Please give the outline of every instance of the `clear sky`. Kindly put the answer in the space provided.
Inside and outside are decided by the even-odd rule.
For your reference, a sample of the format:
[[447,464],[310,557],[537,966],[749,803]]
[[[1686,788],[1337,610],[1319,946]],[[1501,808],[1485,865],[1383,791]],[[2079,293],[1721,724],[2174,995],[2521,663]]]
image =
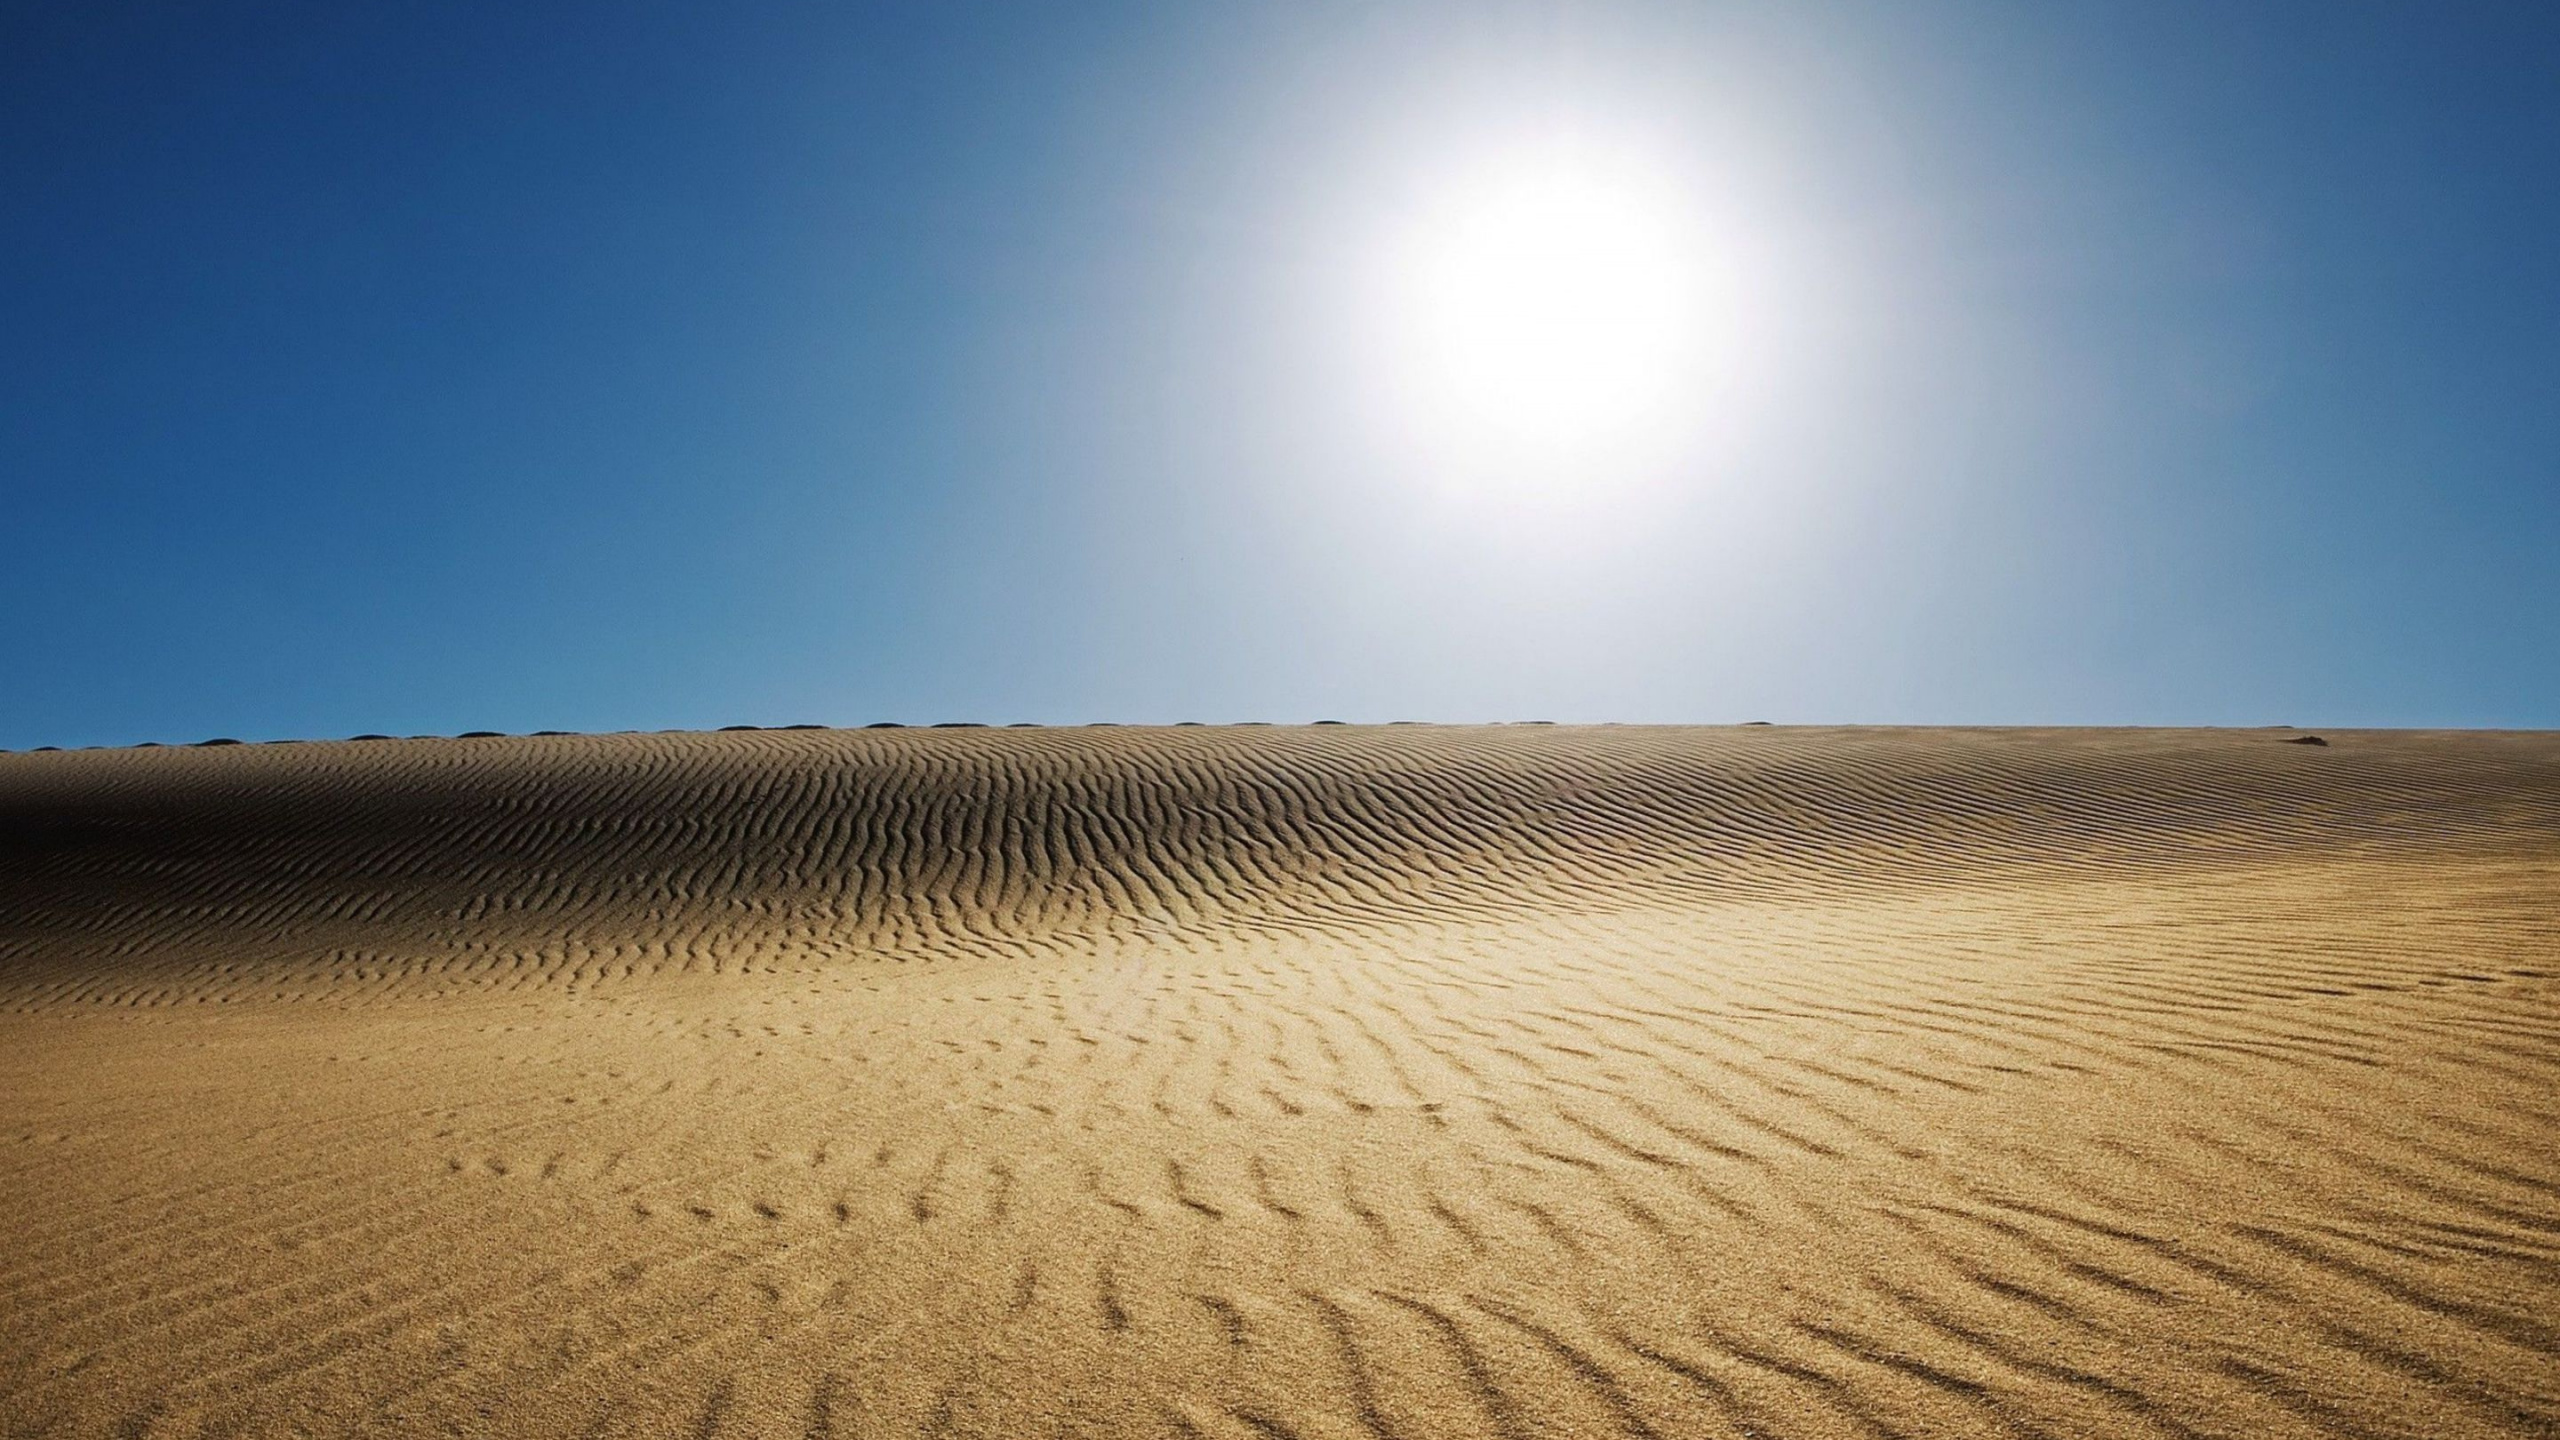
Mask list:
[[2560,726],[2560,5],[1447,3],[1226,4],[5,6],[0,44],[0,746],[802,722],[1387,719]]

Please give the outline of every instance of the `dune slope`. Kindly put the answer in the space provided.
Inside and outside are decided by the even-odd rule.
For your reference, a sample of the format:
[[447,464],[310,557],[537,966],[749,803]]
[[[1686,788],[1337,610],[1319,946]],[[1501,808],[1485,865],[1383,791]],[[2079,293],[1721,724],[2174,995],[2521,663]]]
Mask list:
[[1326,727],[772,732],[330,743],[0,757],[0,1435],[311,1434],[1465,1436],[2476,1436],[2560,1434],[2560,735],[2254,732]]

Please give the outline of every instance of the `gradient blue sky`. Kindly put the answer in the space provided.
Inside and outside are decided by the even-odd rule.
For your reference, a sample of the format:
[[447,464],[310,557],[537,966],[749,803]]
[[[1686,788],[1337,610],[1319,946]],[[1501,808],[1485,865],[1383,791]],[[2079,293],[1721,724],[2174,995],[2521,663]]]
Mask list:
[[[1423,719],[2555,726],[2560,700],[2560,5],[2241,4],[1285,4],[6,6],[0,50],[0,746],[780,722]],[[1362,426],[1361,247],[1446,153],[1569,113],[1685,156],[1765,253],[1785,257],[1768,373],[1720,444],[1645,492],[1476,497]]]

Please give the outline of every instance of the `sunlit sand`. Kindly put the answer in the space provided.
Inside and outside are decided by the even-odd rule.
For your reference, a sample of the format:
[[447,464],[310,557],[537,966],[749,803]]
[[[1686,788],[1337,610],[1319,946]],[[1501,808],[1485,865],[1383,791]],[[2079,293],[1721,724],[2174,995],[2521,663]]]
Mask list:
[[2560,735],[2254,731],[1932,731],[1510,727],[813,731],[407,741],[0,755],[0,1434],[77,1436],[442,1434],[741,1436],[2489,1436],[2560,1431]]

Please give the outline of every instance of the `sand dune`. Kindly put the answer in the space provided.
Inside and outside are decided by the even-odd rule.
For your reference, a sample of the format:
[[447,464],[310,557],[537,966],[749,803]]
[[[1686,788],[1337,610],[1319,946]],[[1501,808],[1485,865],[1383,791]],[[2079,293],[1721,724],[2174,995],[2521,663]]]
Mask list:
[[2560,1435],[2560,735],[2252,732],[1326,727],[774,732],[395,741],[0,756],[0,1434],[73,1436],[359,1434],[1449,1436]]

